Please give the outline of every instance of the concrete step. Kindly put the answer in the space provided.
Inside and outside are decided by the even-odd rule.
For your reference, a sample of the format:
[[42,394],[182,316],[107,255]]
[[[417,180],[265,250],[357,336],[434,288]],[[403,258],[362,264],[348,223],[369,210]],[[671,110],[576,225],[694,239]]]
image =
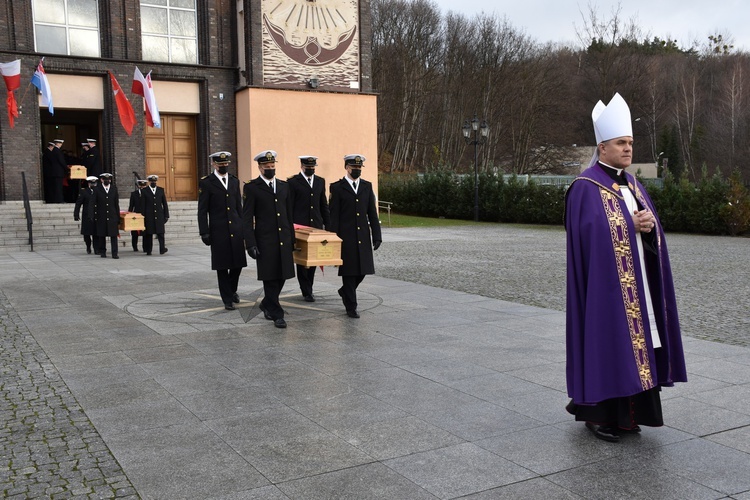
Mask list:
[[[30,205],[33,222],[32,226],[34,246],[34,250],[72,249],[83,245],[82,236],[80,232],[80,222],[74,220],[74,204],[46,204],[40,201],[31,201]],[[13,201],[0,204],[0,253],[29,251],[27,224],[23,202]],[[193,243],[199,239],[197,221],[197,201],[169,202],[170,218],[166,226],[167,243]],[[129,232],[120,231],[119,246],[130,248],[131,242]],[[128,200],[120,200],[121,207],[127,207]]]

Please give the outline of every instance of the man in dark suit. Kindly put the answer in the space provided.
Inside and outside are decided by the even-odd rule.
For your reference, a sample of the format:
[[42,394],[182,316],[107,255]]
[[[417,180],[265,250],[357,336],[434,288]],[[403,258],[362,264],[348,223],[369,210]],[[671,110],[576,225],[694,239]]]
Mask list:
[[[140,179],[136,181],[137,188],[131,192],[129,201],[128,212],[136,212],[141,213],[142,197],[142,191],[148,183],[148,181]],[[138,252],[138,241],[141,231],[135,230],[131,232],[131,240],[133,251]]]
[[294,238],[291,200],[288,183],[275,178],[276,151],[267,150],[262,152],[254,157],[261,175],[257,178],[245,183],[243,193],[243,221],[245,241],[248,254],[257,262],[257,279],[263,281],[264,297],[259,306],[266,319],[272,320],[276,328],[285,328],[284,311],[279,302],[279,296],[286,279],[294,277],[293,247]]
[[97,143],[96,139],[88,138],[87,140],[89,147],[88,151],[84,152],[84,156],[82,159],[87,169],[88,175],[99,176],[103,171],[100,152]]
[[100,257],[106,258],[106,249],[107,237],[110,237],[111,249],[111,254],[113,259],[119,259],[118,253],[117,238],[119,231],[119,220],[120,216],[119,199],[117,189],[112,183],[112,173],[103,173],[99,175],[100,183],[93,191],[92,197],[92,201],[89,206],[89,218],[94,224],[95,244],[98,248]]
[[[94,233],[93,222],[88,218],[89,206],[93,197],[93,192],[98,180],[95,176],[88,176],[86,180],[88,186],[81,188],[74,208],[74,220],[77,221],[81,220],[80,216],[81,208],[83,209],[83,219],[81,222],[81,230],[88,254],[92,253],[92,236]],[[99,252],[98,248],[94,249],[97,255]]]
[[228,172],[231,154],[223,151],[209,155],[215,171],[201,179],[199,183],[198,218],[199,231],[202,241],[211,248],[211,268],[217,272],[219,290],[226,310],[235,310],[234,304],[240,302],[237,290],[240,275],[243,267],[247,265],[245,254],[242,223],[242,202],[239,179]]
[[43,161],[43,169],[45,193],[45,200],[49,203],[64,203],[63,181],[67,171],[67,164],[64,153],[61,148],[65,140],[59,139],[55,139],[52,143],[52,148],[48,142],[47,150],[44,154]]
[[153,244],[153,235],[156,234],[159,245],[159,253],[164,255],[168,250],[165,244],[165,225],[169,218],[168,206],[164,189],[161,187],[157,186],[158,176],[154,174],[148,176],[149,185],[141,191],[141,195],[142,204],[140,212],[144,217],[145,230],[143,236],[143,249],[146,255],[151,255]]
[[[330,225],[330,214],[326,192],[326,183],[324,178],[314,175],[317,164],[317,156],[299,156],[301,173],[288,178],[291,199],[293,210],[293,223],[321,229]],[[315,266],[307,267],[297,264],[296,273],[304,301],[314,302],[313,287],[314,277],[316,270]]]
[[331,184],[330,210],[331,214],[330,231],[335,232],[342,240],[342,256],[343,263],[339,268],[339,274],[342,278],[342,287],[338,290],[349,317],[358,318],[356,290],[367,274],[374,274],[374,262],[373,251],[378,249],[382,241],[381,229],[377,212],[375,196],[370,182],[360,179],[361,171],[364,165],[365,156],[353,154],[344,157],[347,174],[344,178]]

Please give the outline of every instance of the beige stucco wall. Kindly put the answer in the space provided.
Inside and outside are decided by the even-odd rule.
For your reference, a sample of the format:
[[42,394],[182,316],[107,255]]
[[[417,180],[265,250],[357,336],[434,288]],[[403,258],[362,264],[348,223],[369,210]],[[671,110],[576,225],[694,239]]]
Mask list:
[[251,160],[257,153],[267,149],[275,150],[278,154],[277,177],[284,179],[299,172],[299,155],[313,155],[318,157],[317,173],[326,179],[328,184],[345,176],[343,157],[347,154],[363,154],[367,159],[361,176],[372,183],[377,193],[377,106],[376,95],[335,93],[283,90],[259,88],[248,88],[240,91],[236,97],[237,113],[237,141],[236,162],[240,179],[244,182],[260,175],[256,164]]
[[[48,79],[52,93],[52,99],[54,108],[65,109],[79,109],[102,110],[104,107],[104,80],[100,77],[94,77],[58,74],[47,74]],[[38,95],[39,107],[47,107],[41,105],[41,95]]]

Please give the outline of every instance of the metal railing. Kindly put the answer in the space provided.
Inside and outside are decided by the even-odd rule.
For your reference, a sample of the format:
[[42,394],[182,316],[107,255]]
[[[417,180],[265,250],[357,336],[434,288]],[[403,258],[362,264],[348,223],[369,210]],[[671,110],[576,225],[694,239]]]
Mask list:
[[33,247],[33,220],[31,211],[29,195],[26,181],[25,172],[21,172],[22,178],[22,188],[23,202],[27,224],[27,228],[29,235],[29,239],[30,251],[34,252]]

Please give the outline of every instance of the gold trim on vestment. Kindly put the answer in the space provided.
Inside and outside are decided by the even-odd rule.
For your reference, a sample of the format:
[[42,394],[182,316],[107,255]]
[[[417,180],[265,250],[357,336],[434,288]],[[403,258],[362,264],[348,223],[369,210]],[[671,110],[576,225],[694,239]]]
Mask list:
[[632,248],[628,229],[625,218],[618,200],[622,198],[600,184],[600,193],[606,215],[609,225],[625,311],[635,361],[643,390],[647,390],[654,387],[651,371],[639,297]]

